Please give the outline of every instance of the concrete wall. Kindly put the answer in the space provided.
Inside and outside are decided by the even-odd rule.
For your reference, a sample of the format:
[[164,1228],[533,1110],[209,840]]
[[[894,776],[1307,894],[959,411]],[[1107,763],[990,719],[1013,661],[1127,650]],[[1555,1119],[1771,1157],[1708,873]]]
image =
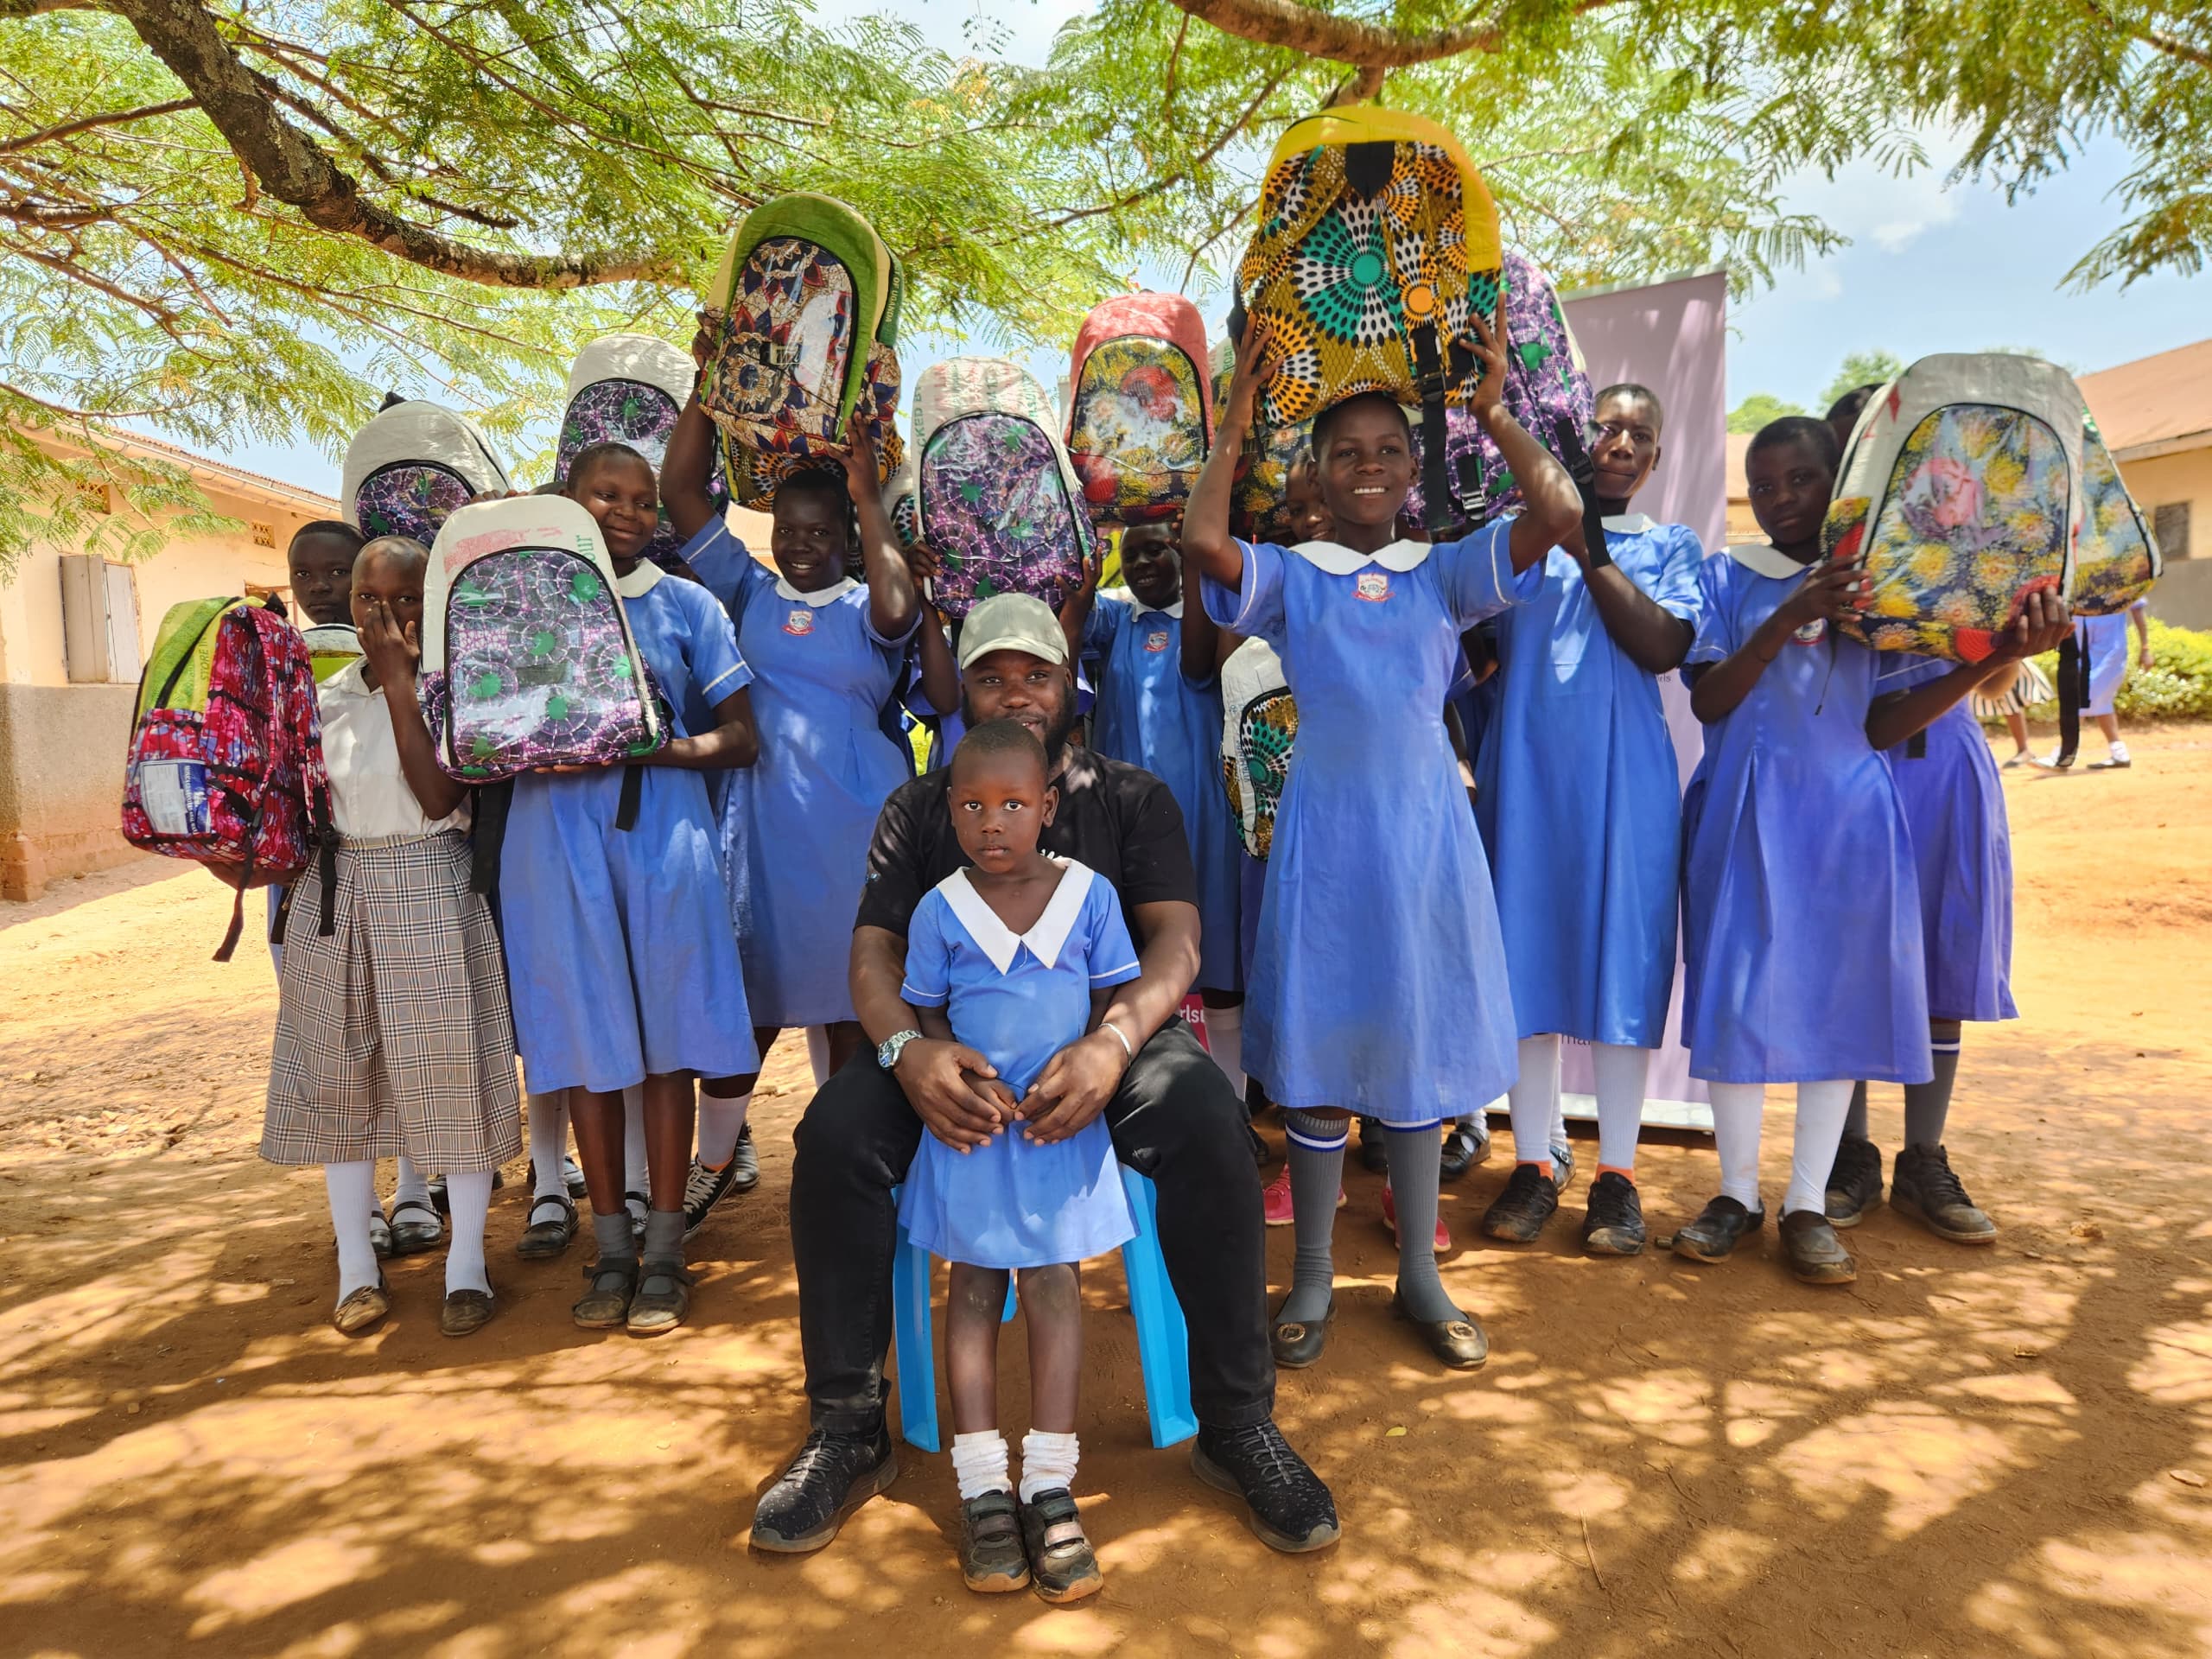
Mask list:
[[2121,462],[2120,471],[2148,524],[2159,506],[2186,502],[2190,507],[2190,546],[2160,546],[2170,566],[2186,559],[2212,562],[2212,445],[2171,454]]
[[2212,632],[2212,556],[2186,561],[2169,560],[2162,577],[2149,596],[2151,613],[2171,626]]
[[124,753],[129,738],[135,686],[0,684],[0,899],[36,898],[53,880],[105,868],[140,855],[123,840],[118,826]]

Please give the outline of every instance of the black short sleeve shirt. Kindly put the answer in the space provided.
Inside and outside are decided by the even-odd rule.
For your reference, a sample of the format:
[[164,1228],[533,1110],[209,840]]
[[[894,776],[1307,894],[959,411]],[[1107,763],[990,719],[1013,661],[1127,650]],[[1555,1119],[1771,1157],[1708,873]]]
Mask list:
[[[1162,901],[1197,902],[1195,875],[1181,811],[1165,783],[1144,770],[1072,747],[1058,784],[1059,798],[1055,817],[1040,839],[1046,850],[1077,861],[1103,875],[1116,890],[1139,946],[1144,944],[1134,914],[1136,906]],[[882,808],[870,847],[867,878],[855,924],[904,935],[922,895],[968,862],[953,831],[948,801],[950,768],[930,772],[895,790]]]

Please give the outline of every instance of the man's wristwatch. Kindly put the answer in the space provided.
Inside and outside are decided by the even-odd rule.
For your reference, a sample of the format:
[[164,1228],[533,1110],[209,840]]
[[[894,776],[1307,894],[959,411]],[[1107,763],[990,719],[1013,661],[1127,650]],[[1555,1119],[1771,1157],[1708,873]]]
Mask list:
[[896,1033],[878,1046],[876,1055],[880,1067],[887,1072],[894,1071],[898,1058],[909,1043],[921,1038],[923,1033],[918,1030],[908,1029]]

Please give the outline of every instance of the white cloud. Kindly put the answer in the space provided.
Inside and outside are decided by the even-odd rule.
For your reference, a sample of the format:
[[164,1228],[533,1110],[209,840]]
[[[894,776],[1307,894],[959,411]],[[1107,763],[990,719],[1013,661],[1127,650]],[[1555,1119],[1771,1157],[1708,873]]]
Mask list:
[[1900,252],[1925,233],[1956,220],[1961,208],[1958,192],[1946,188],[1945,181],[1963,147],[1963,136],[1939,127],[1919,130],[1916,135],[1930,162],[1906,175],[1896,175],[1871,158],[1850,162],[1830,179],[1809,168],[1785,185],[1782,198],[1789,209],[1817,214],[1834,229],[1859,244],[1870,241],[1886,253]]

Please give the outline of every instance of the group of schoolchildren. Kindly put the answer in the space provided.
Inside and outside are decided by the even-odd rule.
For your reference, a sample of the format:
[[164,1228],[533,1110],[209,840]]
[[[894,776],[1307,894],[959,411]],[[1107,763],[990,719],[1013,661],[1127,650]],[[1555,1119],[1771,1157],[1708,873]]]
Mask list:
[[[2039,594],[1980,665],[1874,653],[1831,626],[1859,596],[1855,567],[1818,557],[1840,448],[1828,423],[1790,418],[1757,435],[1746,465],[1764,544],[1706,556],[1693,532],[1631,511],[1663,449],[1661,397],[1633,385],[1600,393],[1590,444],[1558,461],[1506,409],[1502,310],[1468,406],[1520,480],[1522,510],[1454,541],[1411,538],[1401,517],[1418,464],[1405,410],[1374,394],[1324,410],[1292,484],[1295,545],[1238,540],[1229,530],[1235,462],[1269,370],[1260,329],[1242,341],[1211,453],[1179,520],[1124,534],[1122,593],[1077,592],[1052,621],[1091,671],[1090,745],[1160,775],[1185,813],[1204,924],[1198,991],[1214,1058],[1282,1112],[1294,1269],[1272,1326],[1279,1364],[1319,1359],[1335,1312],[1331,1245],[1351,1118],[1381,1140],[1400,1255],[1394,1308],[1445,1366],[1479,1366],[1487,1339],[1437,1276],[1439,1180],[1487,1147],[1484,1109],[1508,1098],[1517,1163],[1481,1225],[1500,1241],[1535,1240],[1573,1177],[1559,1101],[1562,1042],[1591,1045],[1600,1134],[1581,1236],[1599,1255],[1646,1248],[1634,1162],[1648,1067],[1666,1022],[1679,934],[1688,966],[1681,1033],[1713,1101],[1721,1191],[1673,1240],[1676,1255],[1713,1263],[1765,1223],[1757,1165],[1765,1086],[1796,1084],[1795,1146],[1778,1230],[1789,1269],[1810,1283],[1853,1278],[1841,1240],[1883,1187],[1864,1112],[1867,1082],[1904,1084],[1908,1122],[1891,1202],[1948,1239],[1989,1239],[1941,1144],[1962,1020],[2008,1018],[2009,861],[1995,766],[1963,702],[2065,632],[2065,608]],[[902,696],[940,718],[963,870],[915,915],[906,986],[918,1026],[984,1052],[1009,1106],[1057,1047],[1098,1025],[1136,958],[1110,887],[1037,846],[1054,805],[1046,753],[1018,726],[958,732],[957,647],[884,512],[868,428],[855,419],[843,472],[800,473],[775,492],[771,569],[732,537],[708,490],[714,438],[696,397],[679,417],[662,472],[619,442],[584,449],[556,486],[597,523],[639,650],[675,712],[676,738],[639,766],[521,774],[507,804],[494,893],[471,883],[467,791],[440,771],[416,695],[426,550],[317,524],[294,542],[295,595],[316,623],[351,618],[363,652],[320,693],[339,850],[333,930],[291,929],[284,944],[264,1156],[324,1167],[338,1246],[337,1328],[365,1332],[391,1308],[378,1255],[448,1239],[442,1331],[464,1336],[495,1313],[483,1236],[494,1173],[523,1147],[517,1054],[529,1089],[530,1208],[520,1254],[559,1255],[579,1230],[575,1187],[589,1198],[594,1248],[576,1324],[652,1335],[682,1323],[691,1294],[683,1248],[721,1197],[759,1179],[746,1116],[763,1053],[785,1028],[817,1033],[817,1077],[858,1051],[847,953],[878,809],[914,767],[882,716]],[[903,1219],[963,1274],[1022,1270],[1031,1319],[1053,1322],[1071,1296],[1047,1274],[1128,1236],[1105,1136],[1034,1146],[1009,1125],[991,1166],[925,1139]],[[1264,863],[1241,849],[1221,781],[1221,664],[1252,640],[1274,649],[1300,707],[1295,753]],[[1077,1344],[1038,1367],[1038,1460],[1071,1478]],[[955,1281],[955,1391],[983,1388],[997,1313]],[[1441,711],[1472,671],[1491,678],[1470,801]],[[1660,702],[1660,677],[1681,670],[1707,746],[1685,798]],[[987,618],[1042,602],[1006,594],[969,613],[963,639],[1020,636]],[[685,545],[668,569],[645,556],[663,509]],[[391,1215],[376,1202],[374,1159],[406,1159]],[[322,877],[308,871],[284,902],[312,914]],[[420,1199],[435,1173],[447,1216]]]

